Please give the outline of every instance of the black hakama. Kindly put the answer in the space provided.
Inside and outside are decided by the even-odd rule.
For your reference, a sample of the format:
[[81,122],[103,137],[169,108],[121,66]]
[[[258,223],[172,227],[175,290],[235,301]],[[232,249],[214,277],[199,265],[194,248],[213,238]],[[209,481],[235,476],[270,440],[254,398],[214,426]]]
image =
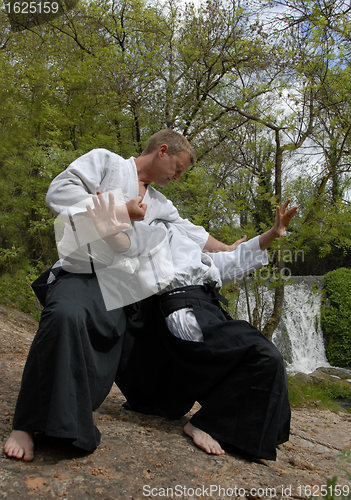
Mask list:
[[32,285],[45,306],[42,312],[39,328],[31,346],[23,374],[22,382],[14,416],[13,429],[42,432],[51,437],[68,438],[78,447],[92,452],[100,443],[100,433],[94,424],[92,412],[99,407],[108,394],[114,381],[121,353],[126,323],[125,314],[121,308],[107,312],[95,274],[70,274],[56,269],[54,273],[61,272],[51,285],[46,284],[47,272]]
[[[230,445],[258,458],[276,459],[276,446],[289,439],[290,415],[285,367],[281,354],[273,344],[255,328],[245,321],[234,321],[222,312],[217,300],[210,294],[198,293],[194,290],[187,293],[187,306],[192,308],[203,333],[204,342],[194,342],[180,339],[171,334],[167,328],[161,310],[155,315],[155,297],[140,304],[147,330],[138,332],[137,326],[126,335],[125,350],[130,350],[129,362],[121,364],[116,380],[133,410],[176,418],[190,410],[196,400],[201,404],[201,408],[189,421],[216,439],[224,446]],[[161,295],[161,307],[169,309]]]

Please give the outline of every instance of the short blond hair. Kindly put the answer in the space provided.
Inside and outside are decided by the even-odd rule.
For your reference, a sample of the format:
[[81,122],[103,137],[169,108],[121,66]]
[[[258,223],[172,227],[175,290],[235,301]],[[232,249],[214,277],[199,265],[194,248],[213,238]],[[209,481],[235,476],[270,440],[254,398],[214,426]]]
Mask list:
[[157,132],[150,137],[144,150],[142,154],[148,154],[154,151],[164,144],[168,145],[168,154],[171,156],[175,155],[178,156],[184,151],[188,152],[190,157],[190,162],[192,165],[196,163],[196,155],[191,145],[187,139],[181,134],[171,129],[167,128],[168,129],[163,129]]

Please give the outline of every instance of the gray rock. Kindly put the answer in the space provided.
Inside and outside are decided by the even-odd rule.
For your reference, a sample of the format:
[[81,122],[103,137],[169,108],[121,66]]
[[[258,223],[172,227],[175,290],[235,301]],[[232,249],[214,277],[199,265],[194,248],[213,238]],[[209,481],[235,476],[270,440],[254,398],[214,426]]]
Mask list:
[[[303,383],[312,383],[318,385],[337,385],[343,387],[349,388],[351,391],[351,381],[348,379],[344,369],[335,368],[323,368],[325,367],[316,369],[313,373],[307,374],[301,372],[297,373],[294,377]],[[343,375],[343,378],[335,374],[340,373],[340,375]],[[338,370],[343,370],[339,373]]]
[[320,367],[316,369],[319,371],[330,375],[339,377],[340,379],[347,380],[347,379],[351,380],[351,369],[344,368],[330,367]]
[[[330,368],[326,368],[322,367],[324,368],[319,368],[309,375],[311,382],[316,384],[323,385],[327,384],[328,385],[337,385],[341,387],[349,388],[351,391],[351,381],[347,380],[346,378],[342,378],[338,375],[336,375],[336,371],[331,373],[329,372]],[[334,369],[337,370],[342,370],[340,369]]]

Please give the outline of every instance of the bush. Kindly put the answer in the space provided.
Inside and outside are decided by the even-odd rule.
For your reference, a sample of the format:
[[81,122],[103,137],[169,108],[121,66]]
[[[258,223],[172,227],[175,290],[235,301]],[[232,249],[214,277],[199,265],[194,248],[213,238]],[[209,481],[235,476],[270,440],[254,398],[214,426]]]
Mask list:
[[326,274],[324,278],[324,289],[325,293],[321,311],[321,324],[324,331],[330,339],[326,352],[329,361],[332,365],[342,367],[351,367],[351,269],[344,268],[340,268]]
[[29,314],[35,319],[39,321],[42,308],[31,287],[31,283],[40,275],[40,271],[35,268],[27,266],[25,268],[18,270],[13,274],[7,273],[0,276],[0,303],[9,308],[13,308]]

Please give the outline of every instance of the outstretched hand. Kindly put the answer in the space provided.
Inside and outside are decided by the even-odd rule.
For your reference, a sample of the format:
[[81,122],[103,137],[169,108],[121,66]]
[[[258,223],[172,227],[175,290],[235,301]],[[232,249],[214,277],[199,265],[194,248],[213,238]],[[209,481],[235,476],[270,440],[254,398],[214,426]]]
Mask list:
[[110,192],[108,196],[109,202],[107,203],[101,192],[98,192],[97,196],[93,196],[94,210],[88,205],[86,206],[88,214],[94,222],[95,227],[101,238],[106,238],[110,236],[114,236],[127,229],[131,226],[127,223],[123,223],[119,222],[116,216],[116,207],[113,193]]
[[244,236],[240,239],[234,242],[234,244],[230,245],[229,246],[229,251],[233,251],[242,243],[246,241],[247,237],[247,235]]
[[288,228],[292,219],[296,214],[299,208],[296,206],[287,210],[287,208],[291,200],[289,197],[284,203],[281,207],[277,205],[276,210],[274,230],[279,237],[285,236],[287,228]]
[[273,227],[264,233],[259,236],[259,240],[260,248],[262,251],[268,248],[269,245],[278,237],[282,237],[286,235],[286,230],[289,226],[292,219],[297,213],[298,207],[296,206],[287,210],[287,208],[291,200],[292,199],[287,199],[281,207],[279,206],[276,207],[275,223]]

